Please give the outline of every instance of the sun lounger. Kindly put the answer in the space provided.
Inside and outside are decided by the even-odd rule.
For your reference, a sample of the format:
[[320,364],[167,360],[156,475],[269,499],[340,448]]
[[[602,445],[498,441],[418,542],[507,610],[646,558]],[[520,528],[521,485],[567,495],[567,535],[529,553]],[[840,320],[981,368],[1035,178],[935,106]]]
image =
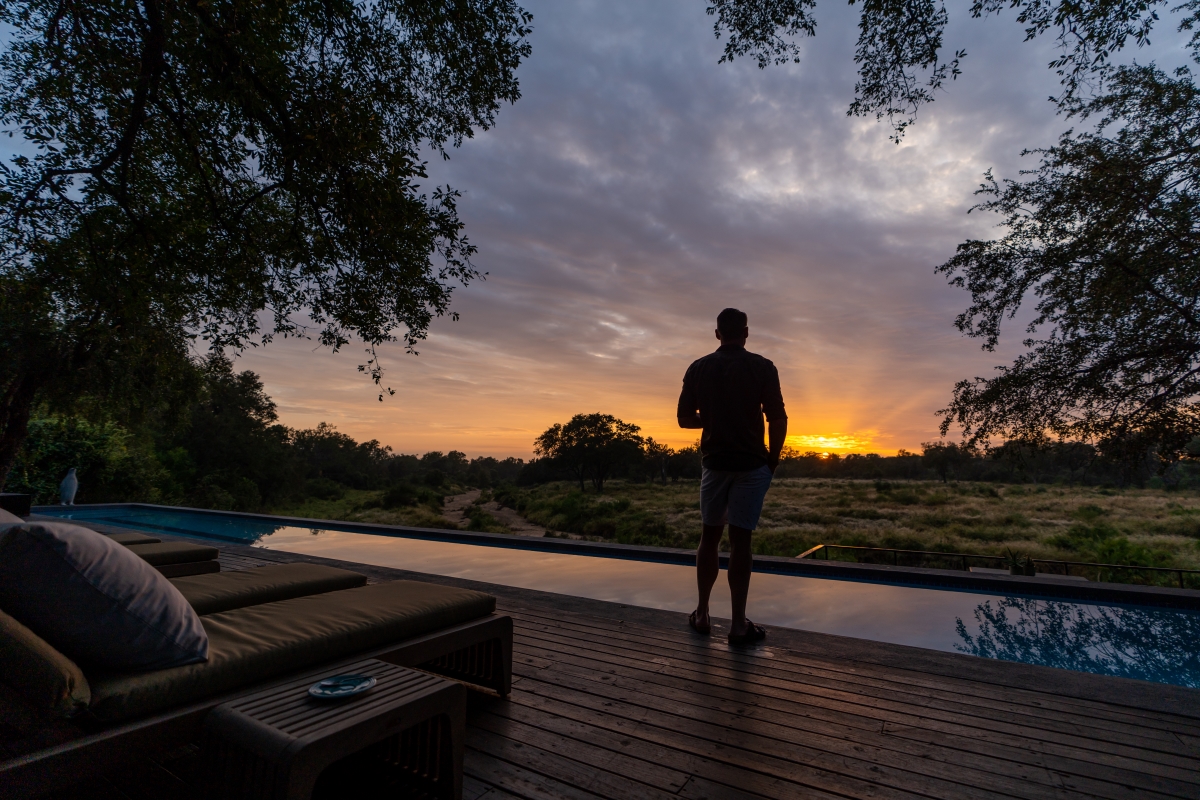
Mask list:
[[[172,541],[164,542],[159,538],[133,531],[105,532],[101,530],[97,532],[115,542],[129,548],[169,578],[220,572],[218,561],[219,550],[214,547],[182,541]],[[92,530],[97,528],[72,520],[72,524]],[[53,521],[53,518],[39,516],[35,521]]]
[[162,539],[135,532],[123,532],[121,533],[106,533],[102,534],[119,544],[126,545],[135,545],[161,543]]
[[161,542],[126,544],[125,546],[157,569],[169,578],[208,573],[219,572],[219,550],[214,547],[178,541]]
[[[44,720],[28,741],[70,740],[0,762],[0,782],[13,797],[24,797],[66,786],[93,772],[107,772],[127,762],[196,740],[208,710],[237,697],[306,671],[327,674],[340,663],[373,658],[401,666],[414,667],[489,688],[506,697],[511,687],[512,620],[494,613],[494,598],[482,593],[420,582],[398,581],[226,610],[201,617],[209,640],[209,661],[141,674],[86,674],[43,641],[41,645],[55,657],[22,674],[37,680],[71,681],[73,696],[87,707],[70,721]],[[24,719],[26,726],[37,712],[27,708],[8,714],[8,724]],[[15,686],[0,703],[19,703],[23,687]],[[0,681],[19,680],[21,675],[2,675]]]
[[207,615],[249,606],[365,586],[367,577],[351,571],[316,564],[289,563],[236,571],[176,578],[171,581],[199,615]]

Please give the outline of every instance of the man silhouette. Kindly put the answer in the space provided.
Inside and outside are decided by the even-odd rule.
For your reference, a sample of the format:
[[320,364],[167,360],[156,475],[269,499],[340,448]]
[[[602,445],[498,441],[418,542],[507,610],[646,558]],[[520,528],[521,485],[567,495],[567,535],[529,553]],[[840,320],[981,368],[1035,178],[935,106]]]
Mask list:
[[[753,643],[766,638],[766,630],[747,619],[745,614],[752,566],[751,535],[758,523],[765,495],[777,466],[786,435],[787,419],[777,371],[772,361],[744,349],[749,334],[747,314],[728,307],[717,316],[716,337],[721,343],[716,351],[693,362],[685,374],[677,414],[680,428],[702,428],[701,445],[703,470],[701,484],[702,537],[697,553],[698,606],[688,619],[692,628],[703,634],[710,634],[709,597],[719,573],[718,547],[727,522],[730,544],[728,578],[732,600],[732,622],[728,637],[731,644]],[[768,424],[769,449],[764,443],[764,414]]]

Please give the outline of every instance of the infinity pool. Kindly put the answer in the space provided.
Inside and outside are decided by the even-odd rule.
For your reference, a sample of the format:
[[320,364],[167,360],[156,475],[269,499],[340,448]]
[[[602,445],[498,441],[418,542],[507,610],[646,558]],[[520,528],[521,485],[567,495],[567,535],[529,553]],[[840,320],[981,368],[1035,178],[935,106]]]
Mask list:
[[[1200,688],[1200,612],[1168,608],[1085,603],[1046,598],[764,573],[755,573],[751,586],[750,617],[764,624]],[[137,507],[38,508],[39,513],[139,530],[222,540],[266,548],[648,607],[687,612],[695,606],[695,570],[683,565],[450,542],[339,530],[336,522],[308,525],[218,514]],[[722,577],[714,592],[712,613],[722,618],[730,616],[729,591]]]

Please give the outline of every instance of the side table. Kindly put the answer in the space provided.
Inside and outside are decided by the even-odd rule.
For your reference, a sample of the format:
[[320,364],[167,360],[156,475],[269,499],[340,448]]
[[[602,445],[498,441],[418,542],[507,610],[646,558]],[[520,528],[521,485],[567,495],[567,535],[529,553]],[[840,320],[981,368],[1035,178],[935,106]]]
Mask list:
[[[466,700],[466,687],[453,681],[369,658],[277,685],[218,706],[205,719],[201,747],[205,773],[213,798],[300,800],[319,797],[428,796],[461,800]],[[316,700],[307,694],[308,687],[320,679],[340,674],[361,674],[376,677],[377,684],[363,694],[340,700]]]

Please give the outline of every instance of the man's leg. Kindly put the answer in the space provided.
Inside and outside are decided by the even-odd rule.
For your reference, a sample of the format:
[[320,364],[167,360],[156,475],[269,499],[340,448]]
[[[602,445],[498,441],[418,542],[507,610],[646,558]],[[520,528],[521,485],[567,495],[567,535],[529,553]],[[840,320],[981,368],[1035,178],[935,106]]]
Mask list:
[[730,633],[736,637],[747,633],[746,610],[752,567],[751,531],[731,524],[729,528],[730,548],[728,575],[732,605],[732,621]]
[[697,552],[697,581],[699,600],[695,616],[697,625],[703,627],[711,624],[709,617],[709,602],[712,589],[719,574],[719,545],[724,529],[724,525],[703,525],[702,536]]

